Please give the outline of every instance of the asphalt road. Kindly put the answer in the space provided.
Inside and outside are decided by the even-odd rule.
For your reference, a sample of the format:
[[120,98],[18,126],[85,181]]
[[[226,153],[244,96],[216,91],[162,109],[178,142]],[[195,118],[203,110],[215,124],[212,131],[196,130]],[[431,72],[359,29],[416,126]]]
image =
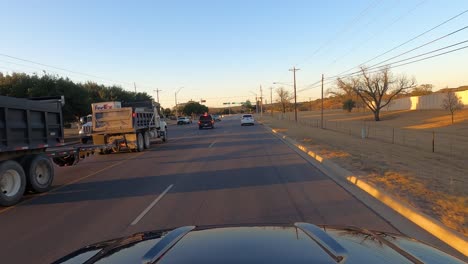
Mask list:
[[48,263],[76,249],[88,244],[141,231],[189,225],[233,224],[240,223],[280,223],[302,221],[318,224],[354,225],[377,230],[397,232],[390,224],[331,180],[259,125],[241,127],[239,119],[231,120],[226,119],[216,124],[216,129],[198,130],[196,124],[169,127],[169,142],[165,144],[154,144],[150,150],[140,153],[121,153],[92,157],[73,167],[57,168],[53,191],[40,195],[29,195],[17,206],[0,209],[0,254],[2,263]]

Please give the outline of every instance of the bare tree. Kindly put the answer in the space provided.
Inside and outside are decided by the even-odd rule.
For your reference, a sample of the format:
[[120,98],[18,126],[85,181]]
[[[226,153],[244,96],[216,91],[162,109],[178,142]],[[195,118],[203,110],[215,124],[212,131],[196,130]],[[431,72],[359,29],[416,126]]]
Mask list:
[[358,96],[361,100],[374,114],[375,121],[380,121],[380,113],[381,109],[388,105],[395,97],[395,96],[408,89],[413,88],[415,81],[414,79],[409,79],[405,76],[394,77],[388,68],[384,68],[380,71],[376,73],[370,73],[366,68],[361,68],[361,75],[350,80],[346,81],[339,78],[337,81],[338,87],[343,86],[350,87]]
[[355,99],[357,95],[355,91],[356,88],[359,83],[359,80],[354,78],[347,82],[344,82],[342,79],[338,79],[336,89],[328,90],[326,94],[330,94],[334,96],[340,97],[344,100],[351,99]]
[[445,97],[443,101],[442,108],[449,111],[451,115],[451,119],[453,125],[454,122],[454,115],[455,111],[460,110],[464,107],[464,105],[461,100],[453,91],[448,91],[450,92],[447,92]]
[[277,101],[279,102],[282,109],[282,112],[285,113],[288,105],[292,97],[291,96],[289,92],[289,91],[282,87],[276,89],[276,93],[278,97]]

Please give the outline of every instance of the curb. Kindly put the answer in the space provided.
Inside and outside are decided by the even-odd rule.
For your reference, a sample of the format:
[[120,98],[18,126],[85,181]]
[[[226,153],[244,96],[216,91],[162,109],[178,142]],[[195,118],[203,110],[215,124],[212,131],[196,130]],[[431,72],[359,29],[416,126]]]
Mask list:
[[[300,150],[319,163],[323,168],[318,167],[322,172],[332,178],[341,182],[343,181],[348,184],[352,184],[394,210],[404,217],[439,239],[466,256],[468,256],[468,242],[462,235],[455,232],[446,227],[439,221],[421,212],[416,209],[404,204],[385,192],[377,188],[371,184],[359,179],[351,172],[326,159],[304,146],[298,143],[293,139],[286,136],[264,124],[263,124],[265,128],[271,132],[276,136]],[[339,179],[335,179],[338,175]],[[329,175],[334,174],[335,176]]]

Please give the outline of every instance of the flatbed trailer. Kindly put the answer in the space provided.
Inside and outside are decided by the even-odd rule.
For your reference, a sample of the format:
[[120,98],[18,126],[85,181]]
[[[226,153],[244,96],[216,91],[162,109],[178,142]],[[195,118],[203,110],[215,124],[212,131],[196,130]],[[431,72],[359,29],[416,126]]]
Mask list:
[[64,130],[62,116],[62,107],[65,102],[63,97],[54,97],[27,99],[0,96],[0,206],[10,206],[19,202],[26,191],[38,193],[45,192],[51,188],[54,177],[54,170],[52,162],[60,166],[71,166],[76,164],[81,160],[97,152],[105,151],[112,147],[105,144],[95,145],[64,144]]

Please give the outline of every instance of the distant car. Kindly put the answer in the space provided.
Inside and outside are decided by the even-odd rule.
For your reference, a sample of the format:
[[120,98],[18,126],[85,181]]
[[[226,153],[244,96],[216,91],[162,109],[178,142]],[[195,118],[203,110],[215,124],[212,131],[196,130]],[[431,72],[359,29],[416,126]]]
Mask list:
[[179,117],[177,121],[177,124],[180,125],[187,124],[191,124],[192,122],[191,118],[187,117]]
[[53,263],[171,263],[344,263],[348,264],[373,263],[464,263],[463,261],[431,246],[402,235],[364,229],[356,227],[336,226],[319,226],[307,223],[296,223],[280,225],[267,225],[185,226],[174,229],[159,230],[137,233],[132,236],[110,240],[89,245],[61,258]]
[[221,121],[221,119],[220,115],[212,115],[212,116],[215,122],[216,121]]
[[211,115],[207,114],[206,114],[199,116],[198,126],[199,124],[199,129],[206,128],[214,128],[214,120]]
[[241,126],[248,125],[254,125],[254,119],[252,115],[250,114],[244,114],[243,116],[242,114],[241,121]]

